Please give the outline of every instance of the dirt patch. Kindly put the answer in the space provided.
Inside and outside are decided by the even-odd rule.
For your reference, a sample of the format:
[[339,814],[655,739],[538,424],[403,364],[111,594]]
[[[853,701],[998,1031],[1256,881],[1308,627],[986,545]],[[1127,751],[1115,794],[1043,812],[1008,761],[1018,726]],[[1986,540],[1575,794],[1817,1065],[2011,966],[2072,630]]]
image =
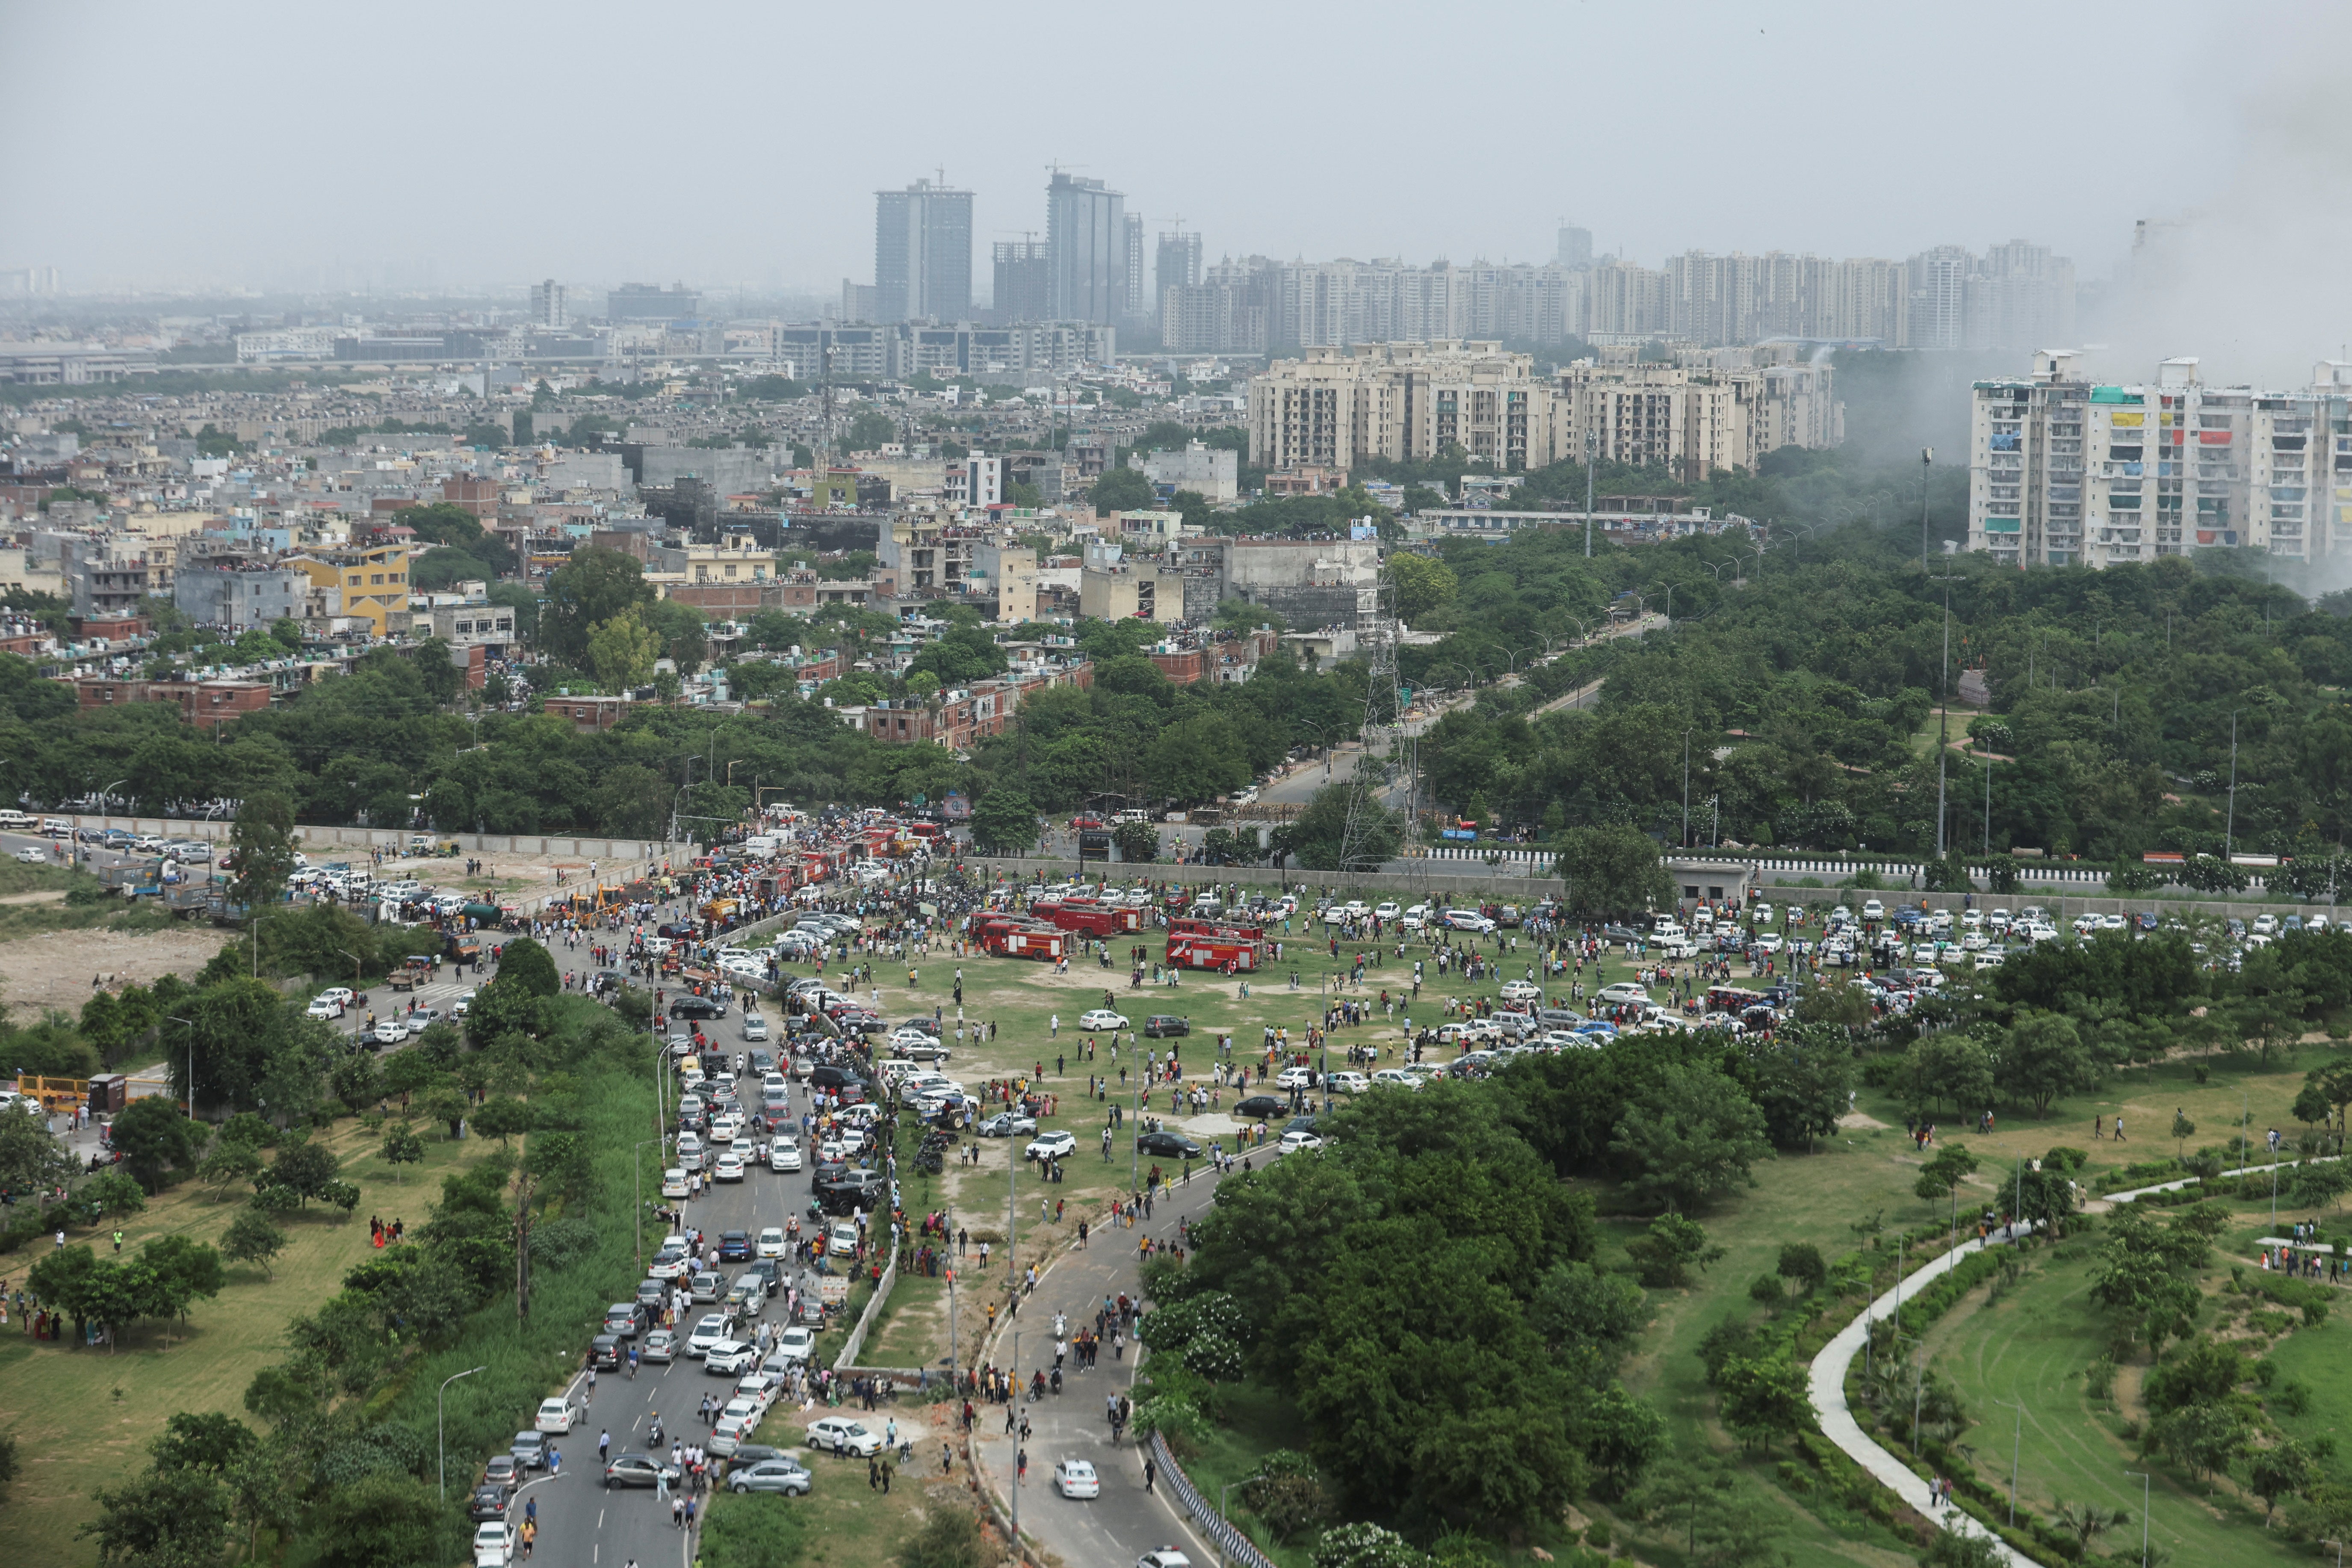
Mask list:
[[67,896],[67,889],[50,889],[4,896],[0,896],[0,905],[31,905],[54,902],[62,903]]
[[51,1007],[76,1014],[91,993],[93,977],[110,974],[118,982],[149,984],[171,972],[192,979],[229,938],[226,932],[204,923],[144,933],[119,932],[98,930],[49,932],[16,941],[0,947],[0,1000],[20,1022],[31,1022]]
[[1851,1130],[1886,1130],[1892,1125],[1863,1112],[1852,1111],[1837,1119],[1837,1126]]

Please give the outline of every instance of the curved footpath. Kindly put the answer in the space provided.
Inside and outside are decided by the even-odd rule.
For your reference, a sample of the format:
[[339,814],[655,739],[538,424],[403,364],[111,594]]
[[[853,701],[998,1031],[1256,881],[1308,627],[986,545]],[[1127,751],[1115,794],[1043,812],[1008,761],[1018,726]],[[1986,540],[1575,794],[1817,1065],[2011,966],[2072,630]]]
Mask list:
[[[1845,1381],[1852,1360],[1862,1351],[1872,1322],[1881,1316],[1892,1316],[1902,1300],[1916,1299],[1922,1289],[1970,1254],[2011,1239],[2006,1229],[1986,1239],[1967,1241],[1915,1271],[1871,1304],[1818,1353],[1810,1367],[1809,1397],[1823,1436],[1919,1513],[1948,1531],[1991,1540],[2002,1561],[2015,1568],[2042,1568],[2042,1564],[2014,1549],[1970,1515],[1930,1499],[1928,1482],[1864,1433],[1850,1411],[1845,1394]],[[2192,1177],[2108,1194],[2102,1201],[2110,1204],[2132,1202],[2148,1194],[2181,1190],[2200,1179]],[[2291,1163],[2240,1167],[2221,1173],[2231,1178],[2268,1173]]]

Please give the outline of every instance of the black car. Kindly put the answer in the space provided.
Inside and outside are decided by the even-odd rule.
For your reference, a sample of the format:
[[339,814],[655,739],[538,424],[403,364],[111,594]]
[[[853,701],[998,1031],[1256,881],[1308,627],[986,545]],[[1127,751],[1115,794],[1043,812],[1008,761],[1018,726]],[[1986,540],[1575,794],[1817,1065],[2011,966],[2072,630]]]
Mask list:
[[1138,1152],[1150,1155],[1188,1158],[1199,1158],[1204,1152],[1202,1146],[1182,1134],[1166,1131],[1143,1133],[1135,1141]]
[[753,1074],[763,1077],[774,1068],[774,1059],[768,1051],[756,1049],[749,1053],[749,1066]]
[[1610,923],[1601,928],[1601,936],[1604,942],[1639,942],[1646,940],[1646,934],[1621,924]]
[[1241,1100],[1234,1108],[1234,1113],[1236,1117],[1266,1119],[1287,1110],[1289,1104],[1288,1097],[1257,1093]]
[[622,1340],[614,1332],[599,1333],[592,1341],[590,1355],[591,1364],[601,1370],[618,1370],[623,1363]]
[[819,1184],[815,1194],[816,1205],[824,1214],[837,1217],[845,1217],[856,1212],[871,1209],[879,1199],[881,1189],[838,1182]]
[[725,1003],[717,999],[689,995],[678,997],[670,1004],[669,1016],[673,1018],[687,1018],[706,1020],[722,1018],[728,1015]]
[[772,1297],[778,1293],[782,1280],[782,1272],[776,1259],[761,1258],[751,1260],[747,1266],[746,1272],[759,1275],[766,1283],[767,1294]]
[[468,1519],[478,1522],[499,1521],[506,1518],[512,1502],[512,1495],[504,1486],[484,1485],[474,1489],[467,1510]]
[[846,1162],[837,1159],[820,1159],[813,1163],[811,1169],[812,1184],[814,1187],[822,1187],[829,1184],[838,1183],[849,1169]]
[[1167,1037],[1189,1036],[1190,1026],[1188,1018],[1171,1016],[1153,1016],[1147,1018],[1141,1033],[1147,1037]]
[[836,1089],[861,1081],[854,1069],[835,1065],[819,1065],[811,1071],[809,1080],[813,1087],[824,1089]]
[[740,1230],[722,1232],[719,1247],[719,1256],[721,1263],[744,1261],[751,1256],[751,1246],[748,1234]]

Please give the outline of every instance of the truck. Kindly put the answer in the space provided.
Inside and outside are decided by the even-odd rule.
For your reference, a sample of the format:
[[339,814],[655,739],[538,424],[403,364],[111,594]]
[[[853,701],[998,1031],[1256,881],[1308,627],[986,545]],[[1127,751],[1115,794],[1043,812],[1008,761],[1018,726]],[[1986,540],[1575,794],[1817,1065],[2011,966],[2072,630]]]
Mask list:
[[1066,898],[1049,902],[1043,902],[1034,907],[1035,917],[1062,930],[1102,938],[1137,932],[1141,929],[1142,910],[1130,906],[1107,904],[1093,899]]
[[1255,972],[1259,966],[1261,950],[1259,942],[1229,931],[1179,933],[1171,931],[1167,943],[1166,962],[1175,967],[1222,971],[1229,963],[1236,973]]
[[1177,916],[1170,920],[1168,929],[1171,941],[1179,936],[1202,937],[1233,942],[1261,942],[1266,939],[1263,926],[1202,916]]
[[1060,961],[1067,951],[1069,934],[1056,927],[1007,915],[999,914],[983,917],[975,923],[975,931],[985,952],[994,955],[1021,957],[1050,962]]

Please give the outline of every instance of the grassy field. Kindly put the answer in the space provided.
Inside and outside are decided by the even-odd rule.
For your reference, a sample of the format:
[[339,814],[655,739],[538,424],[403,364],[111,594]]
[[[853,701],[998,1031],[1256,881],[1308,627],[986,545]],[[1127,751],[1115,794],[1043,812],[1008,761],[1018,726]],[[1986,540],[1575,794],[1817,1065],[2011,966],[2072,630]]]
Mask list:
[[[1720,1426],[1696,1349],[1707,1330],[1727,1317],[1761,1318],[1746,1286],[1772,1269],[1784,1242],[1811,1241],[1832,1258],[1864,1245],[1874,1226],[1890,1233],[1949,1212],[1911,1195],[1921,1156],[1904,1135],[1901,1102],[1894,1092],[1860,1089],[1849,1125],[1814,1154],[1785,1154],[1758,1167],[1757,1185],[1698,1216],[1727,1253],[1693,1289],[1653,1292],[1655,1319],[1624,1371],[1625,1382],[1665,1415],[1679,1449],[1713,1453],[1786,1509],[1784,1548],[1798,1561],[1898,1568],[1915,1559],[1883,1529],[1785,1484],[1786,1449],[1748,1456]],[[1112,989],[1113,1005],[1138,1023],[1153,1012],[1189,1015],[1195,1033],[1179,1045],[1190,1079],[1206,1068],[1215,1032],[1234,1034],[1236,1058],[1255,1063],[1264,1026],[1287,1026],[1294,1037],[1319,1016],[1322,993],[1368,943],[1309,949],[1296,921],[1287,953],[1244,998],[1234,983],[1187,973],[1178,986],[1129,986],[1124,964],[1108,973],[1083,960],[1066,976],[1022,960],[922,956],[919,985],[907,986],[905,963],[877,963],[884,1016],[895,1020],[941,1005],[950,1045],[957,1016],[950,991],[959,967],[965,982],[964,1019],[995,1023],[999,1037],[959,1049],[947,1070],[968,1087],[1045,1068],[1043,1088],[1066,1097],[1045,1128],[1068,1127],[1080,1144],[1053,1195],[1069,1205],[1060,1225],[1040,1225],[1040,1186],[1025,1165],[1018,1173],[1016,1203],[1022,1249],[1057,1244],[1129,1184],[1128,1128],[1116,1139],[1113,1161],[1099,1156],[1108,1101],[1084,1100],[1087,1073],[1106,1073],[1119,1098],[1118,1066],[1134,1064],[1134,1043],[1080,1060],[1075,1018]],[[2036,1119],[2001,1114],[1991,1135],[1959,1131],[1940,1113],[1941,1137],[1963,1141],[1982,1164],[1963,1204],[1993,1205],[2000,1171],[2061,1144],[2089,1152],[2093,1173],[2175,1153],[2169,1130],[2176,1110],[2198,1124],[2186,1148],[2231,1143],[2247,1116],[2257,1142],[2265,1127],[2294,1128],[2290,1108],[2305,1069],[2334,1053],[2314,1041],[2263,1065],[2250,1058],[2179,1061],[2119,1074]],[[978,1165],[950,1163],[941,1178],[913,1177],[907,1196],[913,1213],[946,1207],[953,1224],[999,1238],[1007,1227],[1006,1164],[1019,1161],[1019,1143],[982,1139]],[[2065,1430],[2052,1417],[2051,1483],[2028,1496],[2068,1495],[2137,1510],[2101,1444],[2121,1452],[2121,1438],[2081,1422]],[[1245,1479],[1265,1449],[1296,1443],[1276,1411],[1248,1408],[1213,1440],[1192,1468],[1202,1485]],[[883,1321],[866,1361],[909,1365],[947,1353],[945,1320],[933,1304],[900,1300]],[[2157,1528],[2173,1527],[2183,1563],[2221,1540],[2242,1551],[2242,1531],[2214,1522],[2189,1492],[2177,1490],[2173,1508],[2158,1497]],[[2045,1375],[2063,1378],[2088,1363],[2068,1338],[2075,1306],[2008,1348],[2011,1366],[2041,1353]],[[1523,948],[1500,973],[1475,985],[1427,968],[1415,1023],[1437,1022],[1443,999],[1490,995],[1533,960]],[[2352,1395],[2332,1397],[2322,1366],[2297,1373],[2314,1388],[2313,1429],[2352,1416]],[[1408,989],[1418,943],[1368,973],[1361,997]],[[1349,1043],[1396,1047],[1402,1025],[1378,1018],[1335,1034],[1333,1064]],[[1606,1218],[1602,1264],[1618,1266],[1646,1215]],[[961,1317],[970,1331],[1002,1274],[965,1272]],[[1226,1120],[1169,1112],[1164,1098],[1150,1111],[1206,1141],[1222,1134]],[[1587,989],[1628,976],[1633,965],[1614,955],[1582,972]],[[2092,1119],[2123,1114],[2131,1137],[2123,1144],[2091,1138]],[[1674,1545],[1633,1527],[1631,1533],[1652,1561],[1678,1561]],[[1965,1334],[1975,1315],[1962,1309],[1937,1326],[1948,1339]],[[2321,1335],[2286,1341],[2281,1354],[2319,1354]],[[2056,1385],[2051,1403],[2082,1400],[2080,1378]],[[2078,1446],[2077,1471],[2061,1466],[2061,1440]],[[1985,1428],[1968,1437],[1990,1457],[1994,1435]],[[2033,1288],[2060,1290],[2063,1266]],[[2116,1472],[2102,1488],[2090,1485],[2095,1466]],[[1978,1398],[1970,1407],[1980,1418],[1999,1410]],[[1595,1186],[1605,1214],[1614,1193]],[[1991,1347],[2000,1325],[1981,1331]]]
[[[270,1271],[232,1264],[221,1296],[194,1305],[185,1328],[144,1324],[130,1331],[118,1351],[79,1349],[69,1341],[35,1344],[18,1321],[0,1331],[0,1428],[17,1438],[20,1473],[0,1510],[0,1538],[11,1542],[5,1556],[24,1563],[78,1564],[96,1563],[95,1543],[74,1537],[76,1528],[96,1517],[92,1490],[123,1483],[145,1465],[145,1445],[173,1412],[227,1412],[246,1420],[242,1398],[255,1373],[282,1358],[285,1322],[326,1300],[371,1247],[365,1215],[421,1223],[442,1176],[483,1147],[427,1136],[425,1159],[395,1183],[356,1123],[346,1120],[323,1137],[363,1194],[352,1219],[342,1220],[316,1205],[285,1224],[292,1238]],[[151,1201],[146,1210],[124,1222],[126,1252],[149,1237],[176,1233],[215,1243],[241,1205],[215,1201],[202,1184],[191,1181]],[[38,1253],[0,1256],[0,1284],[15,1289]],[[95,1232],[68,1238],[105,1245]]]

